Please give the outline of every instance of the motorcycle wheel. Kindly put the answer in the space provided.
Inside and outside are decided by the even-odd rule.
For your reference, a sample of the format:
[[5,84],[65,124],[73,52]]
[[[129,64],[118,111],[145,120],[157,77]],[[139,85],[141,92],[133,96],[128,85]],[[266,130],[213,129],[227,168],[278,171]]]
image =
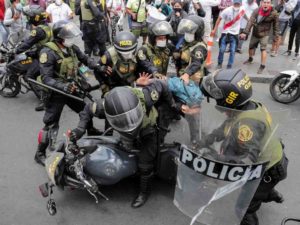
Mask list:
[[300,96],[300,88],[299,79],[296,79],[294,83],[292,83],[288,89],[284,91],[283,90],[283,89],[285,86],[290,80],[291,76],[286,74],[280,74],[277,76],[271,81],[270,86],[270,92],[272,97],[277,101],[281,103],[287,104],[296,101]]
[[21,86],[17,78],[13,76],[8,76],[5,72],[1,71],[0,74],[0,95],[4,97],[14,97],[19,94],[20,90],[21,90]]

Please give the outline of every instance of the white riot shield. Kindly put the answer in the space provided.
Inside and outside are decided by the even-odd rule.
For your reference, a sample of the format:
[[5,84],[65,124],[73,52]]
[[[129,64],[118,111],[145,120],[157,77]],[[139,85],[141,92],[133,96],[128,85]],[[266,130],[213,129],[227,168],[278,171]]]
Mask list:
[[[200,127],[202,140],[200,142],[206,138],[211,134],[217,134],[214,138],[214,143],[204,147],[200,146],[192,148],[192,144],[188,143],[182,146],[180,157],[178,164],[177,180],[174,199],[174,203],[183,213],[192,218],[191,224],[198,220],[201,224],[214,225],[239,225],[252,199],[268,165],[268,160],[272,159],[272,152],[269,147],[275,143],[279,143],[278,139],[275,140],[274,134],[277,126],[271,120],[270,114],[263,108],[260,113],[256,113],[245,116],[244,112],[218,108],[209,104],[205,104],[202,108],[201,112],[202,118]],[[245,126],[239,125],[245,122]],[[264,125],[263,117],[266,121]]]

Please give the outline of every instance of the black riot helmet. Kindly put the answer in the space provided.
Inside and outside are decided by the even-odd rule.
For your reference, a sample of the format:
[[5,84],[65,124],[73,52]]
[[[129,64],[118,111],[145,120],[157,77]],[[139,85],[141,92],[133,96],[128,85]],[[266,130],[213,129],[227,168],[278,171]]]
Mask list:
[[194,40],[199,41],[201,41],[203,37],[204,33],[205,26],[204,21],[202,18],[196,15],[190,15],[181,20],[178,26],[177,33],[186,35],[191,36],[195,35],[194,36]]
[[82,35],[82,33],[79,28],[75,23],[64,20],[63,20],[56,22],[53,26],[53,36],[54,40],[61,43],[67,47],[69,47],[73,44],[74,44],[77,37]]
[[152,24],[149,25],[149,32],[148,36],[149,38],[149,42],[153,47],[155,44],[155,38],[158,36],[167,36],[167,38],[171,35],[173,34],[173,30],[170,24],[171,23],[169,23],[165,21],[157,21]]
[[201,88],[206,95],[215,99],[218,105],[224,107],[237,109],[245,104],[249,101],[252,96],[252,84],[248,75],[240,69],[228,69],[224,70],[218,70],[204,77],[201,84]]
[[138,45],[137,40],[134,34],[130,32],[126,31],[123,31],[119,33],[118,34],[115,38],[114,42],[114,46],[116,50],[125,60],[132,59]]
[[37,26],[37,25],[45,23],[47,18],[47,15],[45,11],[41,6],[37,5],[28,5],[24,7],[23,7],[22,11],[25,16],[26,16],[29,23],[34,25]]
[[143,108],[138,98],[129,87],[117,87],[112,89],[109,93],[105,95],[104,100],[104,109],[106,118],[112,127],[116,130],[122,133],[136,134],[141,126],[144,114]]

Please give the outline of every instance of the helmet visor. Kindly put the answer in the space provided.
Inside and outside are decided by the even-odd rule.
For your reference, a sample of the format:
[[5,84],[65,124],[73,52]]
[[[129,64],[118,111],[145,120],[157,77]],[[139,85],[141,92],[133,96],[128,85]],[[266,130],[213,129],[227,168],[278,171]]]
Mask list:
[[[135,108],[127,112],[117,115],[110,115],[105,112],[106,117],[111,126],[116,130],[122,132],[130,132],[134,130],[139,127],[142,122],[143,118],[143,109],[140,103],[135,107]],[[105,109],[105,104],[104,107]]]
[[177,33],[182,34],[188,33],[195,34],[196,30],[197,32],[198,26],[198,25],[191,20],[186,19],[182,19],[179,24],[178,26]]
[[210,75],[204,77],[202,83],[202,84],[204,88],[211,97],[217,100],[225,98],[224,97],[224,96],[221,89],[218,87],[214,81],[214,74],[210,74]]
[[153,26],[152,31],[155,36],[160,36],[171,35],[173,32],[171,25],[167,22],[166,21],[162,21],[157,23]]
[[63,29],[61,29],[57,36],[62,39],[68,39],[73,38],[79,36],[83,35],[82,34],[82,33],[79,28],[75,23],[71,22],[70,22],[65,25],[64,25]]

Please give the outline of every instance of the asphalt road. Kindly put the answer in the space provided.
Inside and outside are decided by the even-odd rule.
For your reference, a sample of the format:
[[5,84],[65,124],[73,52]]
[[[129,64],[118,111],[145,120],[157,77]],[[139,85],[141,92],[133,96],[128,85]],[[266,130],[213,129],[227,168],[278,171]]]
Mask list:
[[[0,225],[100,225],[118,225],[123,224],[150,225],[178,225],[189,224],[189,219],[180,212],[173,204],[173,187],[161,182],[155,182],[153,193],[146,205],[139,209],[132,209],[129,204],[136,192],[136,188],[130,180],[111,187],[107,187],[102,191],[109,196],[110,201],[101,200],[100,204],[96,205],[93,199],[85,191],[55,191],[54,196],[57,203],[58,214],[53,217],[49,215],[46,209],[46,200],[41,197],[38,190],[38,185],[46,181],[46,171],[34,162],[33,158],[37,144],[37,134],[42,125],[43,112],[35,112],[34,107],[36,100],[32,93],[20,95],[13,99],[0,98],[0,173]],[[264,102],[271,110],[275,110],[288,108],[292,111],[279,131],[286,145],[287,154],[290,160],[288,178],[278,185],[278,189],[283,193],[286,200],[283,204],[272,203],[263,205],[259,213],[260,225],[280,224],[281,219],[286,216],[299,216],[300,202],[299,185],[300,187],[299,152],[299,141],[300,125],[299,121],[300,101],[286,106],[275,102],[270,98],[267,84],[254,84],[254,97]],[[59,137],[62,138],[62,132],[69,128],[74,128],[77,124],[78,116],[66,107],[61,118],[61,124]],[[95,125],[102,128],[103,124],[98,120]],[[174,133],[174,137],[182,137],[181,133]],[[182,126],[175,123],[174,128]]]

